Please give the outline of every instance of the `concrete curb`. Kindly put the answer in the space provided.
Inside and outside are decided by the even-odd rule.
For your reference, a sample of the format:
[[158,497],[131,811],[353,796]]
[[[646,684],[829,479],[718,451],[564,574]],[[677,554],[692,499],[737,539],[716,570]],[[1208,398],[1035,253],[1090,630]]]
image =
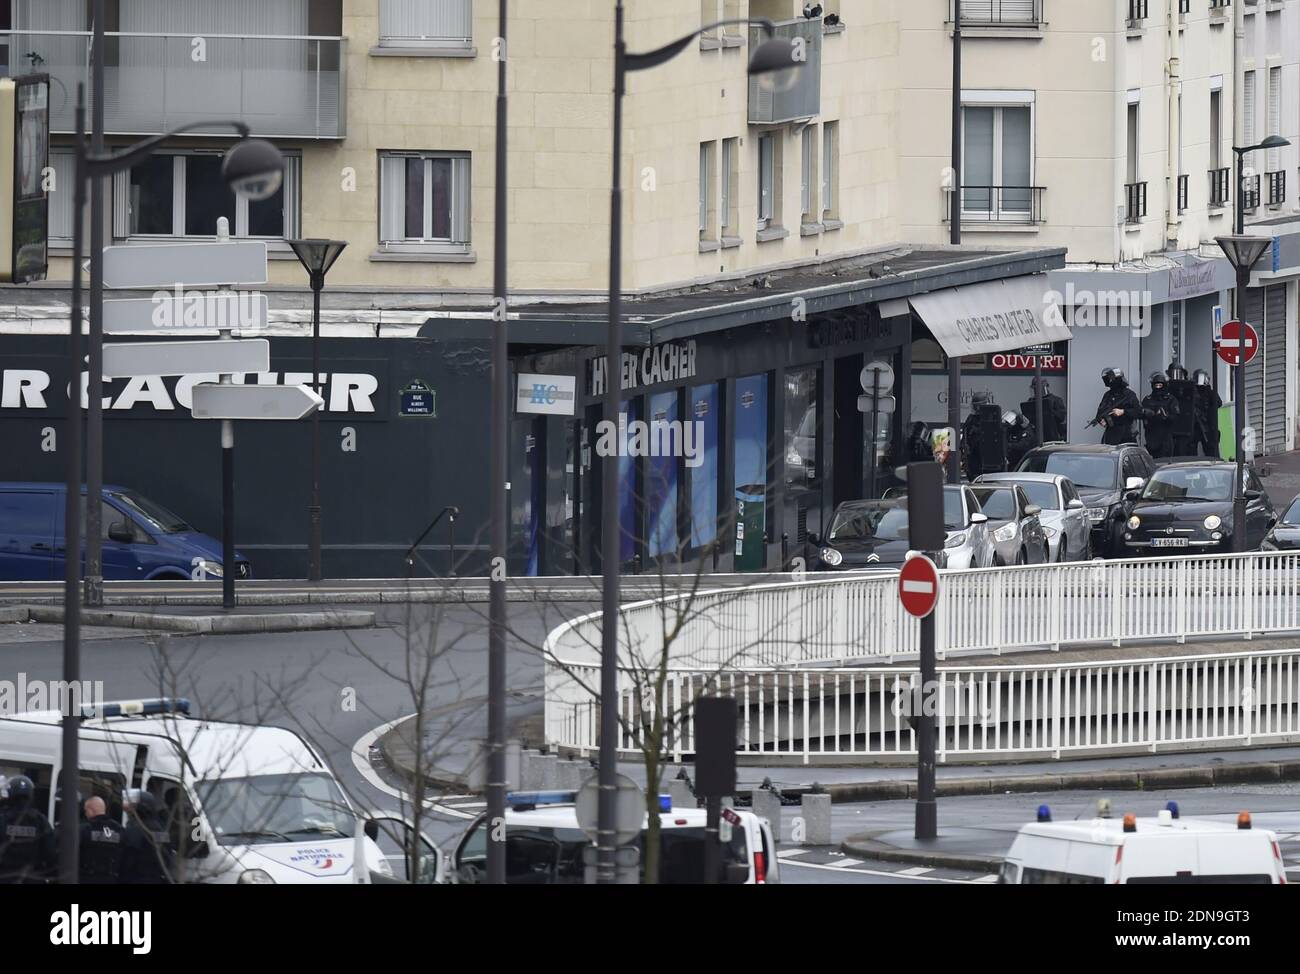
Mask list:
[[[231,615],[180,615],[151,612],[120,611],[109,609],[82,609],[82,625],[113,627],[191,634],[223,634],[262,633],[367,628],[375,626],[375,612],[353,610],[268,613]],[[62,623],[65,617],[62,606],[33,605],[29,607],[19,607],[30,621],[40,623]]]
[[1001,865],[1003,858],[973,854],[948,853],[940,851],[912,850],[901,849],[888,843],[877,841],[875,837],[888,833],[883,830],[852,836],[840,844],[840,850],[851,857],[889,862],[896,862],[933,868],[947,868],[983,872],[997,872]]
[[0,607],[0,623],[21,623],[30,621],[30,612],[27,606]]

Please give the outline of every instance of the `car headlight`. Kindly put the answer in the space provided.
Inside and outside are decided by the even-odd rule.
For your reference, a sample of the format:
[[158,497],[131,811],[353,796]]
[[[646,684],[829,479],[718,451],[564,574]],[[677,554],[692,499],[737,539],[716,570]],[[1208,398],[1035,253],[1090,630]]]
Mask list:
[[197,566],[203,574],[204,572],[208,577],[220,579],[223,577],[223,567],[220,563],[203,560]]
[[1043,529],[1048,539],[1055,539],[1060,532],[1058,529],[1044,525]]
[[993,532],[993,536],[996,541],[1003,542],[1009,541],[1015,538],[1017,529],[1015,523],[1010,523],[997,529]]
[[1139,528],[1141,524],[1140,516],[1134,515],[1127,520],[1127,527],[1132,530],[1135,530]]
[[786,452],[785,461],[787,465],[796,466],[801,466],[803,463],[803,457],[791,446]]
[[1203,522],[1204,529],[1212,531],[1217,530],[1222,524],[1222,520],[1220,516],[1212,514],[1206,517]]
[[966,535],[962,532],[949,536],[945,542],[945,548],[954,548],[962,546],[966,543]]
[[831,566],[837,566],[841,564],[843,560],[842,554],[837,550],[830,547],[825,547],[820,550],[819,554],[822,561]]
[[275,880],[265,871],[261,869],[250,869],[242,872],[237,880],[237,884],[275,884]]
[[1104,521],[1107,518],[1108,508],[1102,507],[1097,508],[1088,508],[1088,515],[1091,521],[1096,522]]

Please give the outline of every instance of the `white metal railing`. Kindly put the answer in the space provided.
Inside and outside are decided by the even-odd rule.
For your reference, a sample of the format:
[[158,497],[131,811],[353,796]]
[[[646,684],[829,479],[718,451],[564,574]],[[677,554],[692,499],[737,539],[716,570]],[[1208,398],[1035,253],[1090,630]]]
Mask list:
[[[1260,552],[1244,554],[1078,563],[941,573],[941,590],[935,616],[937,653],[978,652],[1104,644],[1159,639],[1180,643],[1190,637],[1233,636],[1300,631],[1300,552]],[[874,670],[844,668],[848,661],[864,664],[913,659],[918,654],[919,623],[900,609],[893,572],[771,584],[664,598],[623,606],[620,615],[620,664],[627,689],[620,704],[631,708],[635,677],[663,658],[665,641],[674,694],[685,693],[686,704],[705,688],[750,695],[741,708],[760,742],[771,732],[773,693],[801,694],[801,681],[810,680],[824,693],[826,679],[865,681]],[[546,643],[546,729],[551,742],[582,748],[594,746],[601,618],[595,612],[554,629]],[[1071,672],[1068,667],[1036,667],[1024,671],[997,666],[995,673]],[[1079,747],[1067,733],[1048,749],[1057,753]],[[1116,740],[1113,747],[1161,742]]]
[[[230,118],[245,121],[256,135],[340,139],[346,132],[346,38],[322,36],[143,33],[108,32],[105,36],[105,130],[113,134],[156,134],[191,122]],[[51,131],[72,133],[77,85],[85,82],[90,105],[90,33],[78,31],[0,31],[0,76],[43,71],[51,76]]]

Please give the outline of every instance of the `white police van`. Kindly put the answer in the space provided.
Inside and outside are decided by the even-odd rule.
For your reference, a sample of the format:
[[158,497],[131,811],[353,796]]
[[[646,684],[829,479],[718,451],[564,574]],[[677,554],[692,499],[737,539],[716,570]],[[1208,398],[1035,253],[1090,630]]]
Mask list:
[[[139,787],[155,796],[175,850],[177,882],[251,884],[403,882],[392,867],[403,868],[406,856],[384,854],[377,843],[381,821],[390,834],[401,818],[381,813],[359,820],[327,765],[306,741],[289,729],[190,718],[187,699],[159,699],[107,703],[87,710],[79,734],[78,802],[97,795],[105,801],[110,816],[121,822],[123,790]],[[0,779],[24,773],[35,785],[34,803],[57,825],[68,812],[58,793],[61,758],[61,714],[55,710],[0,718]],[[425,839],[416,882],[440,882],[445,878],[444,860]],[[412,841],[405,834],[398,844]]]
[[1129,813],[1122,820],[1102,819],[1053,823],[1047,805],[1039,808],[1038,822],[1022,826],[1005,860],[999,878],[1000,883],[1023,884],[1286,884],[1285,866],[1276,836],[1271,831],[1252,828],[1249,812],[1241,812],[1236,824],[1200,819],[1181,819],[1173,801],[1154,818],[1141,818]]
[[[567,791],[511,793],[507,795],[505,856],[507,884],[582,884],[585,876],[583,850],[592,844],[578,824],[575,805],[576,792]],[[724,875],[720,882],[739,884],[768,884],[781,882],[775,840],[769,821],[747,810],[724,808],[720,832]],[[660,795],[660,884],[698,884],[704,882],[706,810],[673,808],[669,795]],[[483,883],[486,871],[487,813],[481,814],[463,834],[450,858],[451,882]]]

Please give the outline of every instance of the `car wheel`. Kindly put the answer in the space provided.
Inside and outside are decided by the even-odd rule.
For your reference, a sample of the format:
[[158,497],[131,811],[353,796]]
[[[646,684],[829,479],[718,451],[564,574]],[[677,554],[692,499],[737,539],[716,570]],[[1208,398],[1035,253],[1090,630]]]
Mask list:
[[1022,548],[1016,555],[1015,563],[1018,567],[1027,564],[1027,552]]

